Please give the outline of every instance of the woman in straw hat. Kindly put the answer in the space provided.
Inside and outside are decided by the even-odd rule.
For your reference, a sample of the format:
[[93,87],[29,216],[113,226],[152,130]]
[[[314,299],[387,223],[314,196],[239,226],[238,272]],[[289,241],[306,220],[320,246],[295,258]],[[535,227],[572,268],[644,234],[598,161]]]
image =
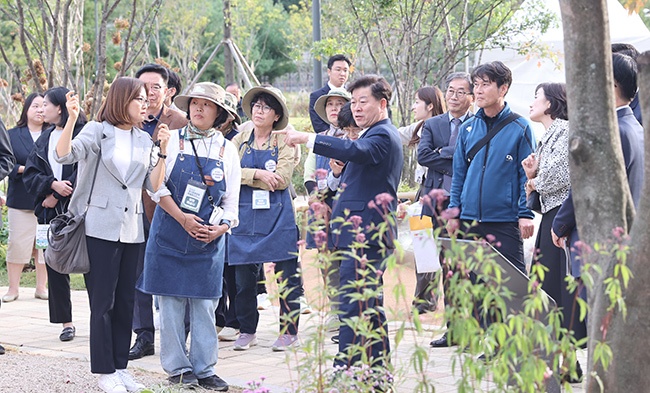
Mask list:
[[[228,391],[228,384],[215,374],[218,351],[218,342],[215,326],[215,310],[221,296],[225,248],[225,232],[238,224],[239,179],[241,175],[237,151],[233,144],[225,139],[219,128],[230,116],[224,105],[225,92],[222,87],[208,81],[195,84],[187,95],[179,95],[173,100],[178,108],[188,113],[189,124],[178,132],[172,133],[166,158],[166,182],[151,198],[158,203],[153,220],[145,254],[144,270],[137,287],[143,292],[159,296],[160,310],[161,363],[170,383],[204,387],[211,390]],[[186,350],[186,337],[184,319],[187,304],[190,311],[190,330],[192,338],[188,356]]]
[[300,278],[298,274],[297,243],[298,235],[291,197],[288,189],[293,171],[294,148],[286,145],[282,136],[272,134],[272,130],[281,130],[287,127],[289,115],[284,97],[278,89],[268,86],[251,88],[243,98],[243,109],[254,124],[253,128],[239,133],[233,140],[241,159],[242,173],[239,209],[241,225],[235,229],[229,239],[229,264],[235,267],[235,275],[237,290],[236,311],[240,326],[240,334],[234,345],[234,350],[245,350],[257,344],[256,333],[259,316],[256,304],[256,287],[259,265],[267,262],[274,262],[276,272],[285,283],[280,289],[280,335],[271,348],[275,351],[282,351],[297,342],[298,322],[300,310]]

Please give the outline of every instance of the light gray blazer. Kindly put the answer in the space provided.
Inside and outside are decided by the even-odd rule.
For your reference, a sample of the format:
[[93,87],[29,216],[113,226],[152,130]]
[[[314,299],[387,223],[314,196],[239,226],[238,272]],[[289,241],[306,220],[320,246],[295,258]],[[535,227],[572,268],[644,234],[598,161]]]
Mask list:
[[145,132],[136,128],[132,129],[132,161],[124,180],[114,164],[113,157],[115,146],[115,127],[107,122],[100,123],[92,121],[88,123],[72,141],[70,154],[56,159],[59,163],[68,164],[79,162],[76,184],[70,204],[69,209],[74,214],[82,213],[86,207],[100,148],[101,150],[101,162],[98,167],[96,179],[85,221],[86,235],[95,238],[126,243],[144,243],[142,189],[145,188],[153,192],[149,178],[151,149],[153,144],[151,137]]

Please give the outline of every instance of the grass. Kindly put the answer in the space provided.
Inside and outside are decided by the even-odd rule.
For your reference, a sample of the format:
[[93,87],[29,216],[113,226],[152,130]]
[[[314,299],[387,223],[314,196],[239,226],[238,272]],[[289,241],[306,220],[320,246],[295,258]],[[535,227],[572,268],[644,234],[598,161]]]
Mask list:
[[[21,276],[21,280],[20,285],[22,287],[35,288],[36,284],[36,274],[34,268],[33,262],[31,262],[30,265],[26,265]],[[71,274],[70,277],[70,284],[72,290],[85,290],[85,285],[83,275],[79,274]],[[2,263],[0,270],[0,286],[8,286],[8,280],[7,271],[4,263]]]

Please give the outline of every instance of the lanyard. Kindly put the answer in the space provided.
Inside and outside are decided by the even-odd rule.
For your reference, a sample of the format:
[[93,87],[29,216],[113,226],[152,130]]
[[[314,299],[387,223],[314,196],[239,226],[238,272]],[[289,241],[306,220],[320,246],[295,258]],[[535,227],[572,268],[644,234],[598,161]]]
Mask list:
[[[202,183],[206,186],[206,191],[208,196],[208,200],[214,208],[214,200],[210,192],[210,188],[205,181],[205,176],[203,172],[203,167],[202,167],[198,158],[198,154],[193,139],[190,139],[190,143],[191,143],[194,154],[195,159],[201,178]],[[223,144],[220,150],[218,162],[222,162],[224,152],[225,148],[225,139]],[[210,158],[208,152],[208,156],[206,159],[206,163]]]

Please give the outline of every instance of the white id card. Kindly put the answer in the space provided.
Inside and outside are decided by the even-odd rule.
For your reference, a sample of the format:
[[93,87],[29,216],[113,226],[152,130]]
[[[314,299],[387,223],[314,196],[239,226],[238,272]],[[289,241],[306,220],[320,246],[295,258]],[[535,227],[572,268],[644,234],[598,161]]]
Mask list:
[[48,232],[50,225],[48,224],[38,224],[37,227],[35,244],[35,248],[38,249],[45,249],[47,248],[49,243],[48,238]]
[[252,209],[270,209],[270,194],[268,190],[253,190],[253,194]]
[[322,191],[326,189],[327,187],[327,179],[325,178],[321,179],[318,179],[317,182],[317,187],[319,191]]
[[180,207],[196,213],[198,213],[200,209],[202,201],[205,195],[207,187],[204,184],[191,179],[188,183],[185,191],[181,201]]

